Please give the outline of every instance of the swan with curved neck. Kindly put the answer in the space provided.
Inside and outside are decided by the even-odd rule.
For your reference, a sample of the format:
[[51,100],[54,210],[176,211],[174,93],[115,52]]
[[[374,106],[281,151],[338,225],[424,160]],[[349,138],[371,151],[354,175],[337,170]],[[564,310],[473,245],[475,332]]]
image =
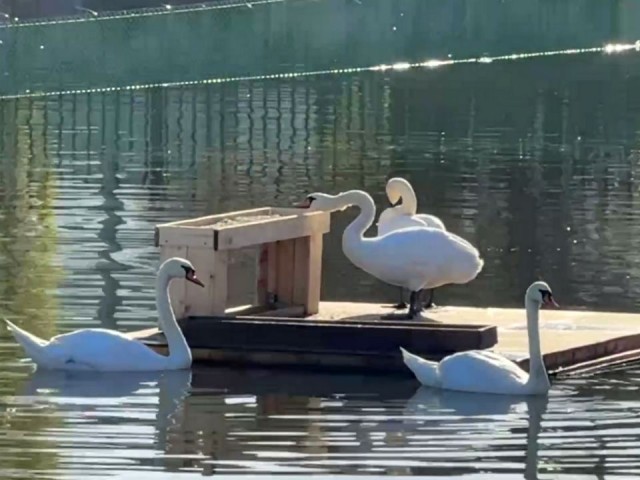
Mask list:
[[[446,231],[444,223],[436,216],[428,214],[417,214],[417,200],[415,192],[412,186],[406,179],[399,177],[394,177],[389,179],[386,185],[386,192],[388,200],[393,206],[384,210],[380,215],[377,224],[377,234],[380,236],[395,230],[417,226],[425,226],[441,230]],[[400,292],[400,302],[392,307],[399,309],[406,308],[403,296],[403,291],[401,287]],[[434,289],[431,289],[429,300],[424,304],[423,308],[431,308],[433,305]]]
[[364,237],[364,232],[372,225],[375,215],[375,205],[372,198],[366,192],[359,190],[351,190],[334,196],[321,193],[312,193],[298,207],[312,210],[327,211],[343,210],[352,205],[360,208],[360,214],[345,230],[342,237],[342,245],[344,253],[355,266],[389,284],[406,288],[411,292],[411,301],[407,318],[415,318],[421,309],[418,292],[423,289],[434,288],[450,283],[464,284],[475,278],[482,268],[483,262],[477,250],[464,240],[449,232],[426,227],[414,227],[392,231],[385,235],[374,237]]
[[469,351],[457,353],[445,358],[439,362],[428,361],[401,348],[404,362],[413,373],[419,382],[428,387],[471,392],[501,394],[528,395],[545,394],[551,387],[542,356],[539,331],[539,311],[542,306],[558,307],[548,283],[536,281],[528,289],[525,296],[525,302],[529,348],[529,372],[527,373],[512,361],[496,353],[487,351]]
[[181,278],[200,286],[204,286],[197,277],[193,265],[188,261],[177,257],[166,260],[159,268],[156,284],[156,304],[158,311],[158,322],[166,338],[169,349],[169,356],[160,355],[142,343],[117,331],[97,328],[93,329],[83,329],[56,336],[47,341],[43,340],[5,320],[15,339],[39,368],[58,370],[132,371],[178,370],[191,367],[192,360],[191,352],[172,310],[168,288],[173,279]]

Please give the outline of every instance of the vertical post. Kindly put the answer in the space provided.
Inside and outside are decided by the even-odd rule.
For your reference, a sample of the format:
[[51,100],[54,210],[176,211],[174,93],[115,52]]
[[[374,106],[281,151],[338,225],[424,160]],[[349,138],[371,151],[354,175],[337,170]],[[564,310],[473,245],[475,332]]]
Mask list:
[[319,310],[321,291],[322,269],[323,235],[322,232],[309,236],[308,276],[307,281],[308,286],[307,295],[304,303],[307,316],[317,314]]
[[188,247],[187,258],[193,264],[199,277],[206,286],[202,287],[185,281],[185,316],[208,316],[224,314],[226,308],[227,292],[227,251],[214,251],[210,248]]
[[272,299],[271,296],[277,294],[277,242],[272,242],[267,245],[267,297],[268,295],[267,303],[271,303]]
[[294,284],[293,273],[294,267],[295,239],[277,241],[277,267],[276,290],[279,301],[290,304],[293,302],[293,288]]
[[258,246],[257,252],[256,273],[257,273],[256,290],[254,301],[254,305],[263,306],[268,304],[268,294],[269,290],[268,285],[268,263],[269,249],[268,244],[262,244]]
[[221,250],[213,252],[212,267],[212,289],[211,296],[213,304],[211,310],[211,315],[224,315],[226,308],[228,292],[227,290],[228,286],[227,276],[228,266],[228,250],[219,251]]
[[296,239],[295,254],[294,281],[294,303],[304,305],[305,315],[312,315],[319,312],[321,281],[322,255],[322,243],[323,239],[322,234],[313,234],[315,235]]

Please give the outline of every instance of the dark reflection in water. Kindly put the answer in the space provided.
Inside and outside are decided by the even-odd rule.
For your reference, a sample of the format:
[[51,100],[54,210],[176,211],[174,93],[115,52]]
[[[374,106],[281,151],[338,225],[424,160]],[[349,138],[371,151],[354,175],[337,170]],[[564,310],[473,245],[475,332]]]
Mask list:
[[[2,418],[11,443],[0,442],[0,471],[23,477],[29,472],[52,478],[62,475],[107,475],[156,472],[160,479],[176,472],[223,475],[232,473],[413,475],[451,477],[484,473],[495,479],[508,474],[531,479],[590,474],[599,479],[614,474],[638,475],[640,468],[637,452],[638,426],[637,371],[608,375],[597,380],[572,379],[555,385],[549,397],[514,397],[446,392],[416,387],[416,382],[373,376],[295,374],[282,371],[203,369],[179,372],[89,375],[80,373],[48,372],[17,375],[14,367],[0,375],[0,387],[7,409]],[[27,463],[27,459],[41,457],[39,463]]]

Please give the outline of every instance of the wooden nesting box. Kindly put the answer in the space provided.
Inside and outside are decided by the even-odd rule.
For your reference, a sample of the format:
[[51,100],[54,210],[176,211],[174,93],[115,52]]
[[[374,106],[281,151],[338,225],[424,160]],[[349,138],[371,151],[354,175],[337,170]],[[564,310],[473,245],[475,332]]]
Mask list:
[[193,316],[221,316],[227,311],[229,268],[229,254],[234,250],[252,247],[258,249],[259,264],[256,278],[252,280],[255,288],[254,303],[251,307],[250,312],[273,309],[279,307],[300,307],[286,310],[288,315],[297,310],[301,316],[319,313],[323,235],[330,231],[330,214],[325,212],[309,212],[302,209],[265,207],[254,209],[213,215],[163,224],[156,226],[155,245],[161,248],[161,260],[176,256],[188,259],[193,263],[199,277],[206,284],[204,288],[185,282],[173,282],[170,291],[173,308],[178,318]]

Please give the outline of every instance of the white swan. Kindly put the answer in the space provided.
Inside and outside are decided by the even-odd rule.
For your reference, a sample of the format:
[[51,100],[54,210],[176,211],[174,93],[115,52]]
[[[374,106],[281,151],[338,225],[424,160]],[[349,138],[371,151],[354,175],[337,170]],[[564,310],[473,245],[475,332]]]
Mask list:
[[[444,224],[437,216],[426,214],[417,214],[417,200],[416,195],[410,183],[402,177],[395,177],[388,180],[386,187],[386,193],[389,201],[393,206],[384,210],[380,215],[377,224],[377,235],[380,236],[395,230],[416,226],[425,226],[445,231],[447,230]],[[395,308],[406,308],[401,287],[400,292],[400,302],[393,307]],[[430,297],[424,308],[429,308],[433,306],[434,289],[430,289]],[[398,204],[401,199],[402,203]]]
[[358,206],[362,212],[345,230],[342,239],[342,246],[345,254],[353,264],[368,273],[387,283],[409,289],[411,293],[410,307],[407,318],[414,318],[421,309],[417,292],[426,288],[433,288],[452,283],[466,283],[475,278],[482,268],[483,262],[477,250],[459,237],[448,232],[426,227],[413,227],[394,231],[382,236],[364,238],[363,233],[372,225],[375,214],[375,205],[372,199],[366,192],[359,190],[351,190],[334,196],[321,193],[312,193],[298,207],[312,210],[329,211],[344,209],[352,205]]
[[117,331],[104,329],[83,329],[56,336],[47,342],[21,329],[5,319],[8,326],[16,340],[39,368],[57,370],[137,371],[172,370],[190,368],[192,361],[191,351],[177,322],[170,303],[168,288],[172,278],[183,278],[202,287],[202,282],[197,278],[193,266],[189,261],[179,258],[172,258],[165,261],[159,268],[156,287],[156,301],[160,326],[167,340],[169,351],[169,356],[160,355],[142,343]]
[[542,305],[557,307],[550,288],[545,282],[537,281],[528,288],[525,297],[529,346],[529,373],[524,371],[512,361],[496,353],[488,351],[469,351],[457,353],[445,358],[439,362],[427,361],[401,348],[404,362],[422,384],[426,386],[445,389],[472,392],[517,395],[525,395],[546,394],[550,388],[550,384],[542,357],[539,334],[539,310]]
[[[403,178],[395,177],[388,180],[386,187],[386,193],[389,201],[393,206],[384,210],[380,215],[377,223],[378,235],[383,235],[397,229],[415,226],[426,226],[442,230],[446,230],[444,223],[437,216],[426,214],[417,214],[417,200],[416,195],[410,183]],[[401,199],[402,203],[398,204]]]

